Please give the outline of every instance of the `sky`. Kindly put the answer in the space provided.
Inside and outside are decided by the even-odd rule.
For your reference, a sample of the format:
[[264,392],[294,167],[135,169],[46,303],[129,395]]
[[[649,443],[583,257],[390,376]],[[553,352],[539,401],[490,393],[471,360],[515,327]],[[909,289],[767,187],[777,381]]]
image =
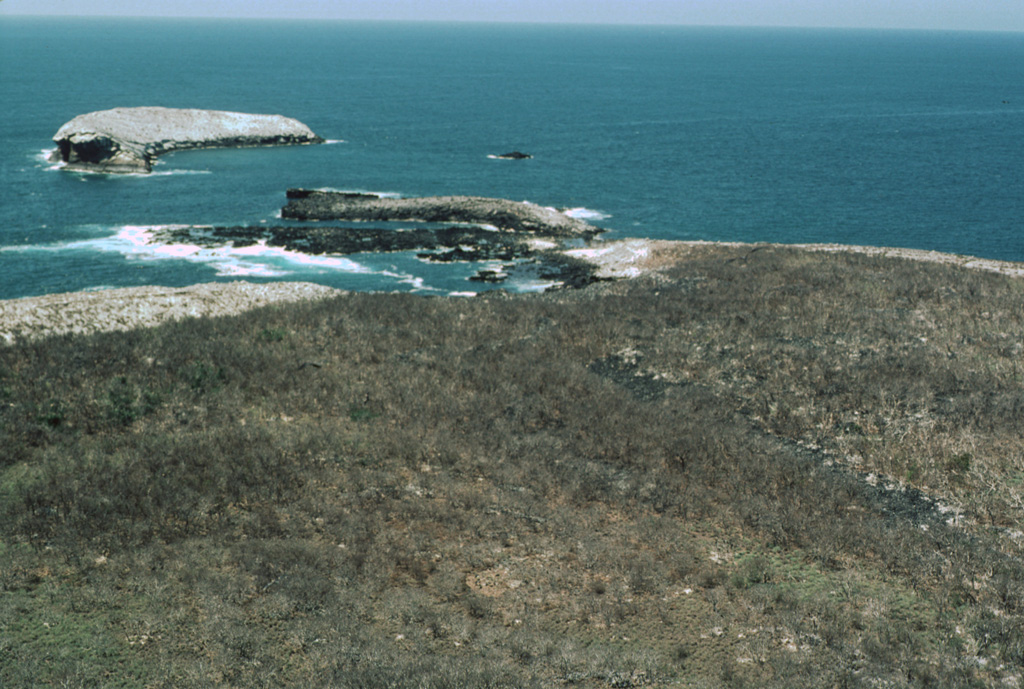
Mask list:
[[1024,0],[165,0],[157,3],[152,0],[0,0],[0,15],[93,15],[188,17],[228,17],[381,20],[645,24],[875,28],[1024,31]]

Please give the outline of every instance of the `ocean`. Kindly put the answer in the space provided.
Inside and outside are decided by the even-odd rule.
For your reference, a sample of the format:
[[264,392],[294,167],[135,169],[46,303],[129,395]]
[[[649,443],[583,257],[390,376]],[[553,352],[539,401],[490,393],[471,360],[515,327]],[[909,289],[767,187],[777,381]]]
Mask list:
[[[261,247],[208,249],[147,244],[147,228],[164,225],[278,225],[287,187],[307,187],[410,195],[461,194],[501,197],[568,209],[609,230],[605,237],[794,243],[821,242],[925,249],[1024,262],[1024,34],[797,29],[8,17],[0,19],[0,298],[139,285],[177,286],[210,281],[307,280],[353,290],[401,290],[442,295],[492,288],[467,280],[475,266],[429,264],[409,254],[306,257]],[[115,176],[64,172],[45,160],[57,128],[80,113],[142,104],[282,114],[304,122],[330,142],[320,146],[180,152],[162,157],[150,176]],[[517,149],[534,157],[508,162],[487,157]],[[535,284],[511,282],[505,289],[534,289]]]

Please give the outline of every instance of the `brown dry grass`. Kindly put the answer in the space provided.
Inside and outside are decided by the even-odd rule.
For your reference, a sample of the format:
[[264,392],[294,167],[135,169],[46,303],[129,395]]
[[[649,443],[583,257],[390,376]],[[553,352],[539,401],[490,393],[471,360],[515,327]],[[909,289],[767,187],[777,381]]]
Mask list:
[[852,254],[824,254],[774,247],[695,247],[655,276],[546,295],[452,300],[365,294],[124,333],[58,337],[0,348],[0,680],[6,686],[694,686],[983,686],[1019,680],[1024,659],[1024,595],[1017,534],[1021,513],[1021,282],[952,266]]

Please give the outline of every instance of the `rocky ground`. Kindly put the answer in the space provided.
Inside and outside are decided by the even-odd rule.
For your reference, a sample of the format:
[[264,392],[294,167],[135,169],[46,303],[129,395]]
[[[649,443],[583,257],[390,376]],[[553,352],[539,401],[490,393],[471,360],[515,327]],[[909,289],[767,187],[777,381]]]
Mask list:
[[158,287],[142,287],[49,295],[0,301],[0,340],[9,343],[21,337],[32,338],[65,333],[85,333],[122,330],[158,325],[162,322],[190,317],[230,315],[273,303],[284,303],[328,297],[340,293],[335,289],[310,283],[282,283],[256,284],[242,281],[231,283],[209,283],[180,288]]

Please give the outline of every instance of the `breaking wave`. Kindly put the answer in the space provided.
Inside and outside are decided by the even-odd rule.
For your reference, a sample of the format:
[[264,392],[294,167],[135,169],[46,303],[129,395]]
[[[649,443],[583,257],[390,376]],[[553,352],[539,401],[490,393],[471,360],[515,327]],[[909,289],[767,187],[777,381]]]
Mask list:
[[600,211],[590,209],[583,207],[564,209],[562,212],[566,215],[570,217],[582,220],[602,220],[610,218],[611,216]]
[[130,259],[145,260],[173,259],[205,264],[215,270],[218,276],[233,277],[280,277],[311,270],[318,272],[334,271],[352,273],[367,273],[372,271],[356,262],[342,257],[308,255],[278,247],[269,246],[262,240],[252,245],[237,247],[230,243],[208,246],[193,243],[164,241],[158,238],[159,230],[179,230],[182,226],[125,226],[108,240],[92,240],[97,248],[118,251]]

